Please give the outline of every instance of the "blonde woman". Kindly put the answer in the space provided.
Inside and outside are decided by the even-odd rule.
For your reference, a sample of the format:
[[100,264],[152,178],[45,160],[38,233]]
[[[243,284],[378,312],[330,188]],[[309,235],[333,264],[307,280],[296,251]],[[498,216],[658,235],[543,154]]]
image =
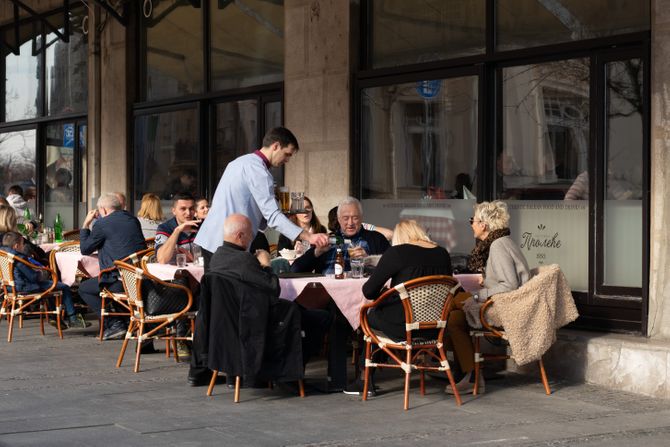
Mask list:
[[[424,229],[415,220],[401,220],[393,229],[392,246],[383,253],[373,274],[363,286],[363,293],[367,299],[374,300],[380,295],[389,279],[391,287],[403,282],[419,277],[431,275],[452,275],[452,270],[450,256],[446,249],[438,245],[430,239]],[[395,296],[386,300],[385,304],[372,310],[368,314],[368,321],[371,327],[381,331],[391,338],[397,340],[402,340],[406,339],[405,318],[403,307],[399,297]],[[346,387],[345,394],[359,394],[363,388],[360,379]]]
[[137,214],[138,219],[140,222],[143,234],[145,238],[155,237],[157,228],[164,220],[160,198],[155,193],[145,193],[142,198],[140,209]]
[[[5,233],[10,232],[18,232],[18,218],[15,209],[8,205],[0,204],[0,242]],[[48,265],[48,258],[45,252],[38,246],[32,243],[23,236],[24,242],[22,253],[27,256],[39,262],[43,265]]]

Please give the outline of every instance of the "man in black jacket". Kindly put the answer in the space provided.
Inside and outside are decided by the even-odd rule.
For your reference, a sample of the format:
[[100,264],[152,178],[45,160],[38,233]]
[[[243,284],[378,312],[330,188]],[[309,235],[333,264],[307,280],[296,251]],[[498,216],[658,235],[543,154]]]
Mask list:
[[[303,356],[300,338],[300,315],[293,319],[290,314],[296,312],[296,307],[287,302],[279,302],[280,288],[278,276],[272,270],[269,252],[259,249],[253,254],[246,250],[253,241],[252,225],[248,218],[240,214],[232,214],[224,221],[224,241],[211,258],[208,272],[203,281],[203,290],[198,314],[188,382],[194,386],[206,385],[211,377],[209,366],[233,375],[239,368],[238,363],[245,363],[244,374],[251,374],[245,379],[254,379],[253,372],[261,370],[273,378],[297,379],[302,377]],[[218,313],[229,307],[230,295],[234,295],[239,302],[240,319],[223,324],[227,317]],[[231,349],[223,343],[217,343],[221,340],[239,337],[242,349]],[[282,334],[277,333],[278,328],[293,325],[292,329]],[[277,319],[284,320],[286,324],[275,324]],[[276,352],[280,344],[282,352]],[[231,362],[231,356],[237,359]],[[236,333],[229,334],[232,329]]]
[[[102,195],[98,200],[97,208],[88,213],[82,225],[80,232],[80,248],[82,254],[89,255],[97,251],[101,271],[114,266],[113,262],[124,258],[135,252],[145,249],[146,245],[139,220],[123,209],[118,197],[112,193]],[[100,316],[101,307],[100,288],[104,287],[113,292],[123,292],[123,286],[118,275],[118,270],[110,273],[103,273],[100,278],[92,278],[82,282],[79,289],[79,295],[88,305],[90,310]],[[106,340],[122,338],[125,334],[128,321],[118,317],[107,317],[105,321],[105,330],[102,337]],[[94,228],[90,229],[93,220],[97,221]]]

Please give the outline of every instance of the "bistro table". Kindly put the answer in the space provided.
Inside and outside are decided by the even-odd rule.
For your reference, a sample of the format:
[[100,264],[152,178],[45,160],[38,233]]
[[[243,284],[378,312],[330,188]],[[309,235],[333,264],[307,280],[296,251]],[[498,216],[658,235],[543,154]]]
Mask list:
[[39,247],[46,253],[48,253],[54,249],[60,246],[62,243],[58,242],[54,242],[50,243],[45,243],[39,244]]
[[97,255],[84,255],[78,252],[56,252],[56,261],[61,277],[61,281],[67,285],[71,285],[75,283],[77,270],[78,268],[90,277],[97,277],[100,271],[98,258]]
[[195,265],[192,263],[187,263],[186,267],[181,267],[171,264],[147,263],[146,266],[148,272],[152,275],[164,281],[170,281],[174,279],[175,273],[179,270],[186,270],[200,283],[204,273],[204,267],[199,265]]

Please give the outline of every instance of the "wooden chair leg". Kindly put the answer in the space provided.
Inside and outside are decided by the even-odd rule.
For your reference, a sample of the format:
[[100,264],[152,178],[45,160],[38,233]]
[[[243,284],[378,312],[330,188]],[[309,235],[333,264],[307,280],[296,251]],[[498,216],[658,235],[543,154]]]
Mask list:
[[474,377],[475,382],[473,392],[474,396],[478,395],[480,379],[481,367],[480,369],[482,358],[480,346],[480,337],[474,336],[474,365],[475,379]]
[[367,400],[369,386],[370,366],[367,366],[371,359],[371,342],[366,341],[365,356],[366,359],[364,377],[364,385],[362,398],[363,402]]
[[423,370],[421,370],[420,373],[420,394],[423,396],[425,396],[425,374]]
[[212,373],[212,374],[209,385],[207,391],[206,395],[209,396],[211,396],[215,385],[218,374],[218,371],[214,370]]
[[241,377],[236,375],[235,380],[234,400],[234,403],[239,403],[240,397],[240,393]]
[[57,298],[56,296],[56,312],[57,328],[60,339],[63,339],[62,328],[62,297],[58,296]]
[[10,313],[8,326],[8,342],[10,343],[12,342],[13,332],[13,327],[15,316],[14,312],[15,310],[16,305],[15,301],[12,301],[11,313]]
[[303,379],[299,379],[298,382],[299,392],[299,396],[302,398],[306,397],[305,396],[304,383]]
[[40,327],[41,335],[44,336],[45,334],[44,326],[45,314],[48,310],[45,303],[44,302],[40,302],[39,304],[38,302],[38,310],[40,313]]
[[[404,410],[409,410],[409,397],[410,381],[411,369],[405,371],[404,395]],[[407,350],[406,357],[406,364],[409,368],[411,364],[411,350]]]
[[[140,321],[138,326],[137,333],[137,342],[136,355],[134,371],[135,373],[139,372],[141,353],[141,341],[144,330],[144,323]],[[125,336],[128,337],[128,332]]]
[[126,336],[123,341],[120,353],[117,362],[116,366],[118,369],[121,365],[130,339],[130,337],[128,337],[128,333],[132,334],[133,329],[134,331],[134,325],[135,323],[132,319],[129,324],[128,331]]
[[545,392],[547,395],[551,395],[551,390],[548,382],[548,378],[546,372],[543,362],[542,358],[541,357],[538,363],[539,363],[540,372],[542,381],[544,386]]
[[104,329],[105,309],[105,298],[101,298],[101,308],[99,320],[100,325],[99,338],[100,341],[103,341],[104,333]]

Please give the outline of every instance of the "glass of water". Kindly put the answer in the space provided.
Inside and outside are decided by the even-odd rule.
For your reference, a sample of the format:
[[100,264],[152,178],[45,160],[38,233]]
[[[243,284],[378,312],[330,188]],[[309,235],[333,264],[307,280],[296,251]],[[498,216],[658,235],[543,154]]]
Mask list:
[[182,253],[178,253],[177,255],[176,253],[176,265],[180,268],[185,268],[187,264],[187,261],[186,254]]
[[191,244],[191,251],[193,262],[196,265],[200,265],[200,260],[202,256],[202,254],[201,247],[195,244]]
[[351,277],[354,278],[361,278],[363,277],[364,269],[364,261],[360,259],[352,259],[350,260],[351,270]]

